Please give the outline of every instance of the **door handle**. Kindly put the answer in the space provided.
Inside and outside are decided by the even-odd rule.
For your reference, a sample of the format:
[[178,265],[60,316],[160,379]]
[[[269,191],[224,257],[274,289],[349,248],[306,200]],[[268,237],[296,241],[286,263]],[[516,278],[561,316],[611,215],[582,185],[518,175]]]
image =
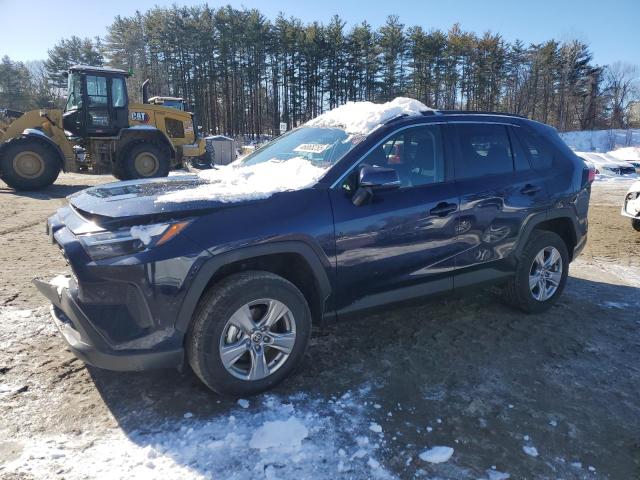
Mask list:
[[445,202],[441,202],[429,211],[432,215],[436,215],[440,217],[444,217],[457,210],[457,204],[449,203]]
[[540,191],[541,187],[530,184],[527,184],[519,191],[523,194],[528,195],[532,195]]

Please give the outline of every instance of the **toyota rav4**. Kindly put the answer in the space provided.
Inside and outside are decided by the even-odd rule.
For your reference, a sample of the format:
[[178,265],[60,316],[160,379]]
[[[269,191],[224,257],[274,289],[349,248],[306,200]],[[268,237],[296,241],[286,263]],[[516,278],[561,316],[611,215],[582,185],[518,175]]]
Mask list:
[[192,175],[106,184],[79,191],[47,221],[47,231],[70,265],[72,274],[51,281],[33,280],[50,302],[55,323],[75,354],[88,364],[112,370],[137,370],[188,365],[209,388],[226,395],[249,395],[268,389],[287,377],[302,360],[313,324],[345,318],[355,312],[488,284],[502,285],[506,302],[526,312],[542,313],[557,301],[565,286],[569,264],[585,246],[590,186],[594,173],[562,141],[552,127],[508,114],[432,110],[414,100],[400,98],[386,104],[352,103],[323,114],[230,165]]

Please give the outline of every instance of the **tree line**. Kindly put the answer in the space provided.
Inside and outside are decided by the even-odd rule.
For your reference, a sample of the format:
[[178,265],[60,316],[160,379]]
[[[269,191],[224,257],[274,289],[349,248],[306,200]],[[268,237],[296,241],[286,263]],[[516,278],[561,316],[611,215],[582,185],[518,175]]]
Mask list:
[[307,22],[281,14],[271,21],[256,9],[201,6],[191,7],[157,7],[128,17],[116,16],[102,39],[64,38],[50,50],[47,60],[27,65],[4,58],[0,64],[0,106],[24,109],[43,106],[48,102],[59,102],[66,83],[62,74],[73,63],[114,66],[132,72],[129,85],[131,99],[141,100],[141,83],[149,77],[153,94],[185,97],[205,131],[233,135],[275,134],[281,121],[290,128],[346,101],[386,101],[400,95],[413,97],[434,108],[501,111],[523,115],[553,125],[562,131],[632,126],[631,105],[640,98],[635,67],[618,63],[608,66],[595,65],[589,45],[577,40],[559,42],[553,39],[537,44],[526,45],[521,41],[508,42],[498,33],[475,34],[456,24],[447,31],[405,25],[393,14],[377,29],[365,21],[350,27],[336,14],[327,23]]

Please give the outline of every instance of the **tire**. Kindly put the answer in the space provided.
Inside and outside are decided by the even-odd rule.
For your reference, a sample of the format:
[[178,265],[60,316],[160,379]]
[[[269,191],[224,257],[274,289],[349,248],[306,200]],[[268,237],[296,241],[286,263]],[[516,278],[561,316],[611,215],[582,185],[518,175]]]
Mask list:
[[640,219],[636,218],[637,219],[632,219],[632,226],[636,231],[640,232]]
[[37,140],[24,139],[13,142],[5,148],[0,159],[0,169],[2,173],[2,179],[11,187],[17,190],[36,190],[45,188],[54,183],[60,173],[61,165],[57,153],[52,148]]
[[[187,358],[196,375],[212,390],[222,395],[237,396],[255,395],[276,385],[289,375],[301,364],[311,331],[311,314],[304,296],[297,287],[282,277],[263,271],[248,271],[231,275],[213,286],[200,299],[187,334],[186,345]],[[262,331],[253,329],[263,321],[267,306],[263,299],[269,300],[282,315],[275,315],[276,320],[269,329]],[[270,372],[265,377],[260,370],[257,358],[264,358]],[[277,342],[287,347],[289,353],[269,345],[268,339],[274,346],[279,333]],[[251,313],[253,319],[247,324],[247,316],[240,315],[242,311]],[[221,352],[226,348],[227,354],[226,367]],[[294,335],[290,333],[293,324]]]
[[[568,251],[565,243],[560,236],[552,232],[546,231],[534,231],[524,248],[518,262],[515,274],[508,282],[504,289],[504,297],[507,303],[516,308],[528,313],[540,313],[546,311],[557,301],[565,286],[568,273],[569,262]],[[550,267],[546,266],[543,271],[536,266],[540,263],[537,257],[542,252],[545,265],[550,264],[554,249],[559,256],[561,264]],[[543,283],[536,282],[542,275]],[[530,287],[530,277],[534,286]]]
[[136,143],[126,150],[121,159],[119,159],[120,164],[113,169],[113,173],[117,178],[125,180],[146,178],[167,177],[170,169],[170,156],[167,149],[155,143],[142,141]]

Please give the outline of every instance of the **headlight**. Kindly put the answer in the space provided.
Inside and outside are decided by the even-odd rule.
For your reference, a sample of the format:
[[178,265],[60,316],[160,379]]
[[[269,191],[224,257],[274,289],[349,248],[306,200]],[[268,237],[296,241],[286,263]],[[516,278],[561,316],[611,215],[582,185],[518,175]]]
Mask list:
[[180,222],[135,226],[115,230],[79,236],[79,240],[90,257],[95,260],[120,256],[139,252],[165,243],[180,233],[190,222],[184,221]]

